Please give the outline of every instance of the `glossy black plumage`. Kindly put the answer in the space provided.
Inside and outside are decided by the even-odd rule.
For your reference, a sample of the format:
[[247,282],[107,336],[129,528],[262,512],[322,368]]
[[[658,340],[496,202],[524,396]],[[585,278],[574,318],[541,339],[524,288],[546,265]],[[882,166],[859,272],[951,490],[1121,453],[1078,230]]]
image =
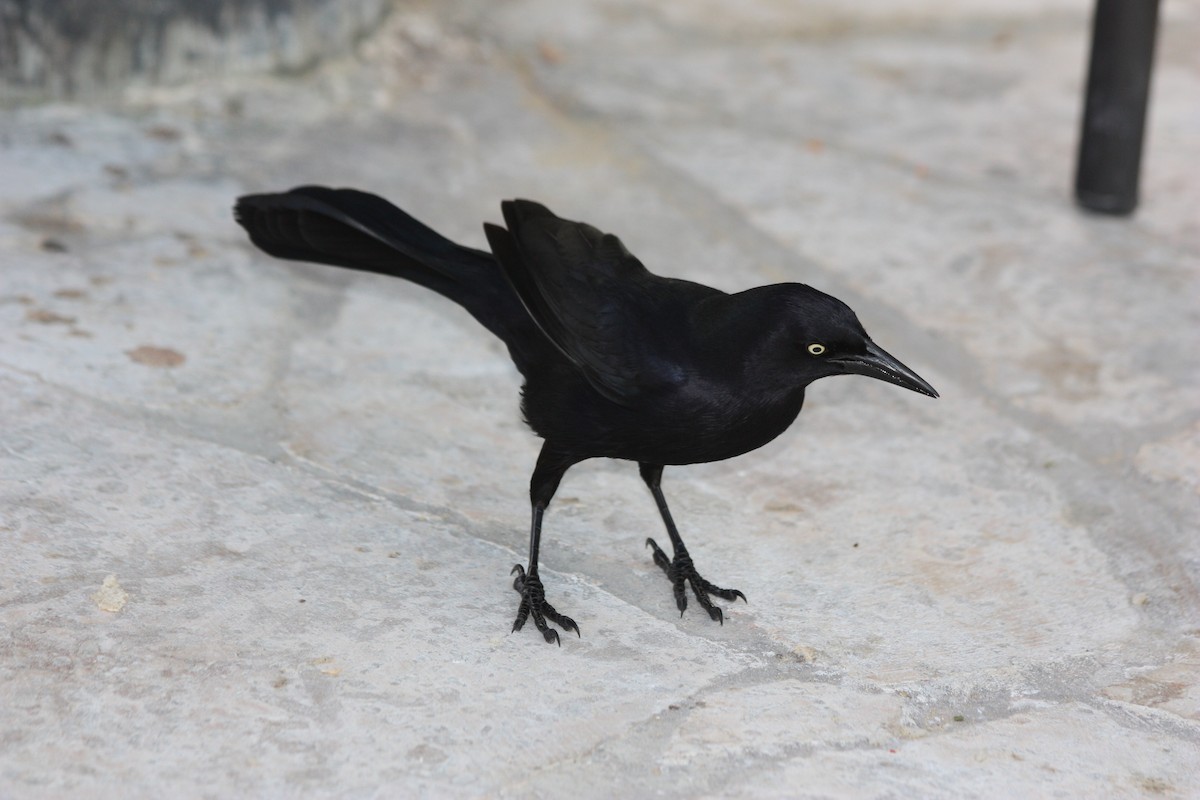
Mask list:
[[455,301],[504,342],[524,380],[521,408],[530,427],[545,440],[530,482],[533,516],[528,567],[514,567],[521,600],[514,631],[531,616],[547,641],[560,641],[548,621],[578,633],[578,626],[547,603],[537,570],[542,518],[567,468],[590,457],[636,460],[666,525],[674,551],[671,558],[649,538],[656,562],[670,577],[681,614],[687,606],[685,584],[714,620],[724,620],[709,594],[729,600],[745,595],[710,584],[698,574],[672,520],[660,487],[663,466],[723,460],[762,446],[785,430],[801,411],[805,387],[814,380],[836,374],[864,374],[936,397],[931,386],[872,342],[851,310],[837,299],[802,284],[779,284],[730,294],[692,282],[653,275],[615,237],[586,224],[561,219],[540,204],[519,199],[500,204],[506,227],[484,224],[491,253],[454,244],[383,199],[360,191],[308,186],[277,194],[250,195],[239,199],[234,214],[257,246],[274,256],[396,276],[423,285]]

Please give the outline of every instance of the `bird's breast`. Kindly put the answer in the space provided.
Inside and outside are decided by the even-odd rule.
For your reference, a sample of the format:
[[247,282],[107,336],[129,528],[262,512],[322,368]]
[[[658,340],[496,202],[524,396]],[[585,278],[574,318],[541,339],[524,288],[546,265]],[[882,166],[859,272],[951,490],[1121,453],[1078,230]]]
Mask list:
[[664,404],[657,415],[661,442],[670,441],[673,459],[664,463],[683,464],[724,460],[752,451],[772,441],[789,427],[800,412],[803,401],[803,388],[792,392],[780,394],[763,394],[708,391],[701,392],[695,397],[686,396]]
[[605,457],[668,465],[677,465],[717,461],[735,457],[765,445],[786,430],[795,419],[803,405],[803,388],[773,392],[740,391],[735,387],[690,382],[675,389],[642,397],[626,406],[608,400],[583,381],[564,374],[551,381],[528,380],[524,388],[522,406],[527,421],[537,434],[565,451],[582,458]]

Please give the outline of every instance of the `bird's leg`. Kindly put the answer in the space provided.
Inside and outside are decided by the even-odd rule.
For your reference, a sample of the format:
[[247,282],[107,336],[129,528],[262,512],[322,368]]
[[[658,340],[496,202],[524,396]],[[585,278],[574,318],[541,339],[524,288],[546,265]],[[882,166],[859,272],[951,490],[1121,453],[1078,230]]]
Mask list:
[[531,480],[532,521],[531,526],[528,569],[517,563],[509,574],[517,574],[512,587],[522,596],[512,631],[520,630],[528,618],[532,617],[535,625],[546,641],[561,645],[558,632],[548,626],[547,619],[565,630],[573,630],[580,636],[579,627],[571,618],[558,613],[545,598],[544,588],[538,574],[539,549],[543,514],[554,494],[565,471],[574,462],[550,451],[544,445]]
[[640,474],[653,495],[672,543],[674,557],[670,559],[652,538],[647,538],[646,545],[652,548],[655,563],[665,572],[672,583],[675,600],[682,616],[687,604],[685,582],[690,584],[696,599],[713,620],[723,623],[723,611],[711,602],[708,595],[714,595],[726,600],[746,599],[744,594],[738,590],[720,588],[704,579],[696,570],[674,522],[661,489],[663,466],[645,463],[639,463]]

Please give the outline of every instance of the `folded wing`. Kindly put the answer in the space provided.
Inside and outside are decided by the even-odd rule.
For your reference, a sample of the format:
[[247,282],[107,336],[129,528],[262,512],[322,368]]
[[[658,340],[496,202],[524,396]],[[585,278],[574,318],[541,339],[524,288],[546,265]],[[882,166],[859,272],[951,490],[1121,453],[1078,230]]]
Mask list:
[[651,274],[624,246],[618,238],[586,224],[561,219],[540,204],[521,199],[501,204],[508,229],[486,224],[485,228],[492,250],[517,294],[548,338],[575,364],[598,392],[616,403],[633,404],[641,394],[680,384],[686,376],[656,331],[678,329],[660,318],[675,313],[671,282]]

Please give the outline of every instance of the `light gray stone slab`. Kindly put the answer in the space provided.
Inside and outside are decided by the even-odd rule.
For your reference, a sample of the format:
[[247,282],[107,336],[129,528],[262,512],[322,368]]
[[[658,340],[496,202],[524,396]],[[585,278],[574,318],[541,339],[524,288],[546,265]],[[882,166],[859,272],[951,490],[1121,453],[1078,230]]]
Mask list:
[[[788,4],[573,4],[461,2],[400,12],[355,56],[296,79],[216,81],[130,94],[124,107],[30,107],[0,122],[0,795],[305,796],[851,797],[1040,795],[1186,796],[1196,792],[1198,578],[1196,284],[1194,104],[1177,99],[1196,82],[1190,5],[1167,11],[1145,205],[1131,223],[1080,216],[1067,199],[1085,4],[816,4],[802,17]],[[667,469],[664,488],[694,558],[709,579],[747,592],[718,627],[693,607],[681,617],[643,541],[664,533],[634,464],[590,461],[570,471],[547,517],[542,566],[549,596],[584,632],[549,648],[532,629],[509,634],[516,605],[507,570],[526,555],[529,473],[539,445],[518,418],[518,377],[498,344],[448,301],[399,282],[272,260],[251,249],[228,215],[235,195],[311,182],[359,186],[384,194],[446,234],[477,247],[501,197],[528,196],[618,233],[652,270],[736,290],[771,281],[803,280],[847,299],[876,338],[943,391],[938,402],[858,377],[816,383],[796,427],[760,451],[726,463]]]
[[[588,637],[549,652],[537,637],[507,633],[515,606],[506,569],[521,554],[477,539],[460,526],[242,452],[174,435],[61,392],[51,403],[38,380],[7,372],[3,379],[3,417],[21,422],[4,434],[4,525],[7,541],[0,579],[3,629],[3,781],[10,791],[60,793],[126,780],[140,786],[170,785],[183,794],[278,793],[309,786],[424,786],[429,791],[487,792],[547,762],[571,756],[744,664],[745,657],[677,630],[670,620],[649,616],[577,578],[548,573],[560,604],[589,609]],[[94,596],[107,575],[114,575],[128,598],[118,612],[101,611]],[[645,649],[659,650],[664,660],[655,666]]]

